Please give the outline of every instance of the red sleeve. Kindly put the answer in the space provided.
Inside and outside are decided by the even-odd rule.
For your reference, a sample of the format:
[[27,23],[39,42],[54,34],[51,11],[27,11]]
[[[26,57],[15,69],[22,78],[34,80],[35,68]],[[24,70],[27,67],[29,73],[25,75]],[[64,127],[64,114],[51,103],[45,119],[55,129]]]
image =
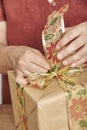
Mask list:
[[4,21],[5,19],[4,11],[3,7],[2,0],[0,0],[0,21]]

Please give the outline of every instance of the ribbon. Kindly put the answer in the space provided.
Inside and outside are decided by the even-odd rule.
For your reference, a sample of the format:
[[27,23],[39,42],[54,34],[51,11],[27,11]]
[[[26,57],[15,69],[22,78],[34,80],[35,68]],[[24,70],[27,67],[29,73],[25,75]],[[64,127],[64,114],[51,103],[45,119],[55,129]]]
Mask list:
[[66,89],[71,89],[73,85],[74,87],[76,83],[75,82],[73,79],[73,77],[78,76],[82,71],[87,70],[82,67],[84,66],[75,67],[65,66],[67,67],[63,66],[62,61],[57,59],[57,49],[56,51],[55,47],[57,43],[63,36],[65,32],[64,21],[64,14],[68,11],[69,7],[69,4],[67,4],[65,5],[61,8],[58,10],[54,11],[48,16],[47,20],[47,24],[46,24],[44,29],[42,33],[42,41],[44,49],[45,55],[45,56],[51,67],[51,71],[50,71],[47,73],[31,73],[28,78],[29,84],[30,86],[34,86],[33,87],[42,89],[46,87],[49,83],[51,79],[55,77],[60,81],[64,82],[65,85],[70,86]]

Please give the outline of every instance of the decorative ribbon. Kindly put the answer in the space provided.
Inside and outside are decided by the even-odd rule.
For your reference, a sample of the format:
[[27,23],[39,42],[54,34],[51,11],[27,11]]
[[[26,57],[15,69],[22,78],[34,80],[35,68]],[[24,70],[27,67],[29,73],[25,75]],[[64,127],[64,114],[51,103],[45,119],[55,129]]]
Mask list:
[[42,74],[38,73],[31,73],[28,78],[29,84],[30,86],[34,86],[33,87],[42,89],[46,87],[49,83],[52,78],[55,77],[60,81],[62,81],[67,85],[69,86],[68,89],[72,88],[73,85],[74,87],[76,83],[75,82],[72,77],[74,77],[81,73],[80,72],[84,71],[83,67],[79,66],[81,67],[73,67],[73,68],[69,66],[64,67],[61,60],[59,61],[57,58],[57,49],[56,51],[55,47],[57,43],[63,36],[65,32],[64,21],[64,14],[68,11],[69,5],[70,4],[67,4],[65,5],[61,8],[60,9],[53,12],[48,16],[47,20],[47,24],[46,24],[44,29],[42,33],[42,41],[45,53],[45,57],[46,57],[48,61],[51,66],[52,70],[47,73]]

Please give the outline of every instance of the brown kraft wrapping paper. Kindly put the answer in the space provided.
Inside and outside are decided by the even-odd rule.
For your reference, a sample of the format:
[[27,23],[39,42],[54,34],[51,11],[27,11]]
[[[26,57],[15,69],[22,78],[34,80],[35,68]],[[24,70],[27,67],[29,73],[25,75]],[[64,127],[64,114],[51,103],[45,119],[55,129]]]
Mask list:
[[[82,73],[81,75],[77,77],[77,83],[81,84],[82,85],[77,85],[77,87],[71,91],[67,92],[66,93],[63,89],[63,84],[60,84],[56,78],[53,78],[45,89],[43,90],[32,88],[34,87],[25,86],[23,90],[23,96],[20,90],[22,89],[21,86],[18,86],[21,89],[17,90],[17,86],[16,82],[15,77],[15,73],[12,71],[11,70],[8,74],[9,78],[10,88],[12,100],[15,123],[17,130],[25,130],[25,128],[23,128],[23,124],[21,123],[23,111],[25,111],[26,120],[27,122],[27,126],[26,130],[60,130],[58,129],[65,130],[87,130],[87,80],[86,75],[87,77],[87,72]],[[19,100],[22,105],[22,106],[25,110],[20,109],[19,104]],[[17,99],[21,97],[24,97],[24,102],[23,104],[22,100]],[[17,95],[19,92],[20,97],[18,97]],[[77,104],[75,104],[76,102],[77,100]]]
[[57,52],[55,48],[56,44],[61,38],[64,34],[65,32],[63,15],[67,12],[69,6],[65,4],[65,6],[49,15],[48,18],[47,23],[42,33],[42,37],[43,45],[45,51],[45,55],[51,66],[52,70],[49,72],[44,74],[40,74],[36,73],[29,75],[28,79],[29,81],[29,85],[25,86],[21,86],[17,84],[16,83],[16,78],[15,74],[12,70],[8,73],[10,88],[12,100],[14,114],[15,122],[17,130],[70,130],[87,130],[87,77],[86,79],[87,74],[86,69],[84,65],[82,66],[72,68],[72,67],[68,66],[64,67],[62,64],[62,61],[59,61],[56,56]]

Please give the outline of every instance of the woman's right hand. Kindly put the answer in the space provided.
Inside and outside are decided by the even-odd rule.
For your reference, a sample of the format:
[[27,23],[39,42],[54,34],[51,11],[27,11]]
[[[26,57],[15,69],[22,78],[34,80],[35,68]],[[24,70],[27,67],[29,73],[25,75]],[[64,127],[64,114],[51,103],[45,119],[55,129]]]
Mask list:
[[27,82],[25,78],[24,77],[28,76],[30,72],[34,72],[43,73],[47,72],[50,68],[50,66],[43,55],[38,50],[25,46],[8,46],[7,43],[6,30],[7,32],[6,27],[6,22],[4,21],[2,22],[0,22],[0,73],[5,74],[6,74],[8,70],[14,69],[16,71],[17,77],[17,79],[16,77],[18,83],[21,84],[27,84]]
[[50,66],[48,62],[47,62],[45,58],[40,52],[40,51],[37,50],[26,46],[16,46],[12,52],[10,56],[11,62],[13,62],[12,65],[13,63],[12,67],[16,72],[17,76],[16,78],[16,82],[20,84],[21,85],[26,85],[27,83],[26,77],[25,79],[24,77],[28,76],[31,72],[34,73],[34,72],[43,73],[47,72],[50,68]]

